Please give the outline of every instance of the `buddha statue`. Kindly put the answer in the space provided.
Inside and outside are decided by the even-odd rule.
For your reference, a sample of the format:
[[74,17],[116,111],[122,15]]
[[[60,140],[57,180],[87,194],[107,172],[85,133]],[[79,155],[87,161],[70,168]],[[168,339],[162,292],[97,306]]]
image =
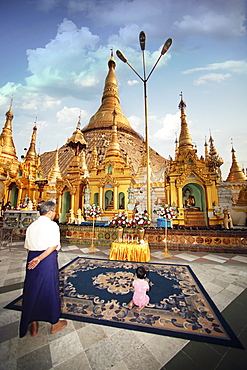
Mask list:
[[195,199],[193,195],[191,195],[191,193],[189,189],[187,187],[184,192],[183,200],[183,204],[184,208],[190,208],[195,207]]

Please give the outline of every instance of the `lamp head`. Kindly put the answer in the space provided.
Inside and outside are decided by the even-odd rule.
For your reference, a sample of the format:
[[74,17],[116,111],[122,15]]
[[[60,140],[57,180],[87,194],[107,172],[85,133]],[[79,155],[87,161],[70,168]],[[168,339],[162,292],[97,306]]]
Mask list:
[[143,31],[141,31],[139,35],[139,39],[140,45],[141,50],[143,51],[145,50],[146,36],[145,32]]
[[164,45],[161,52],[161,55],[163,55],[167,52],[170,47],[172,43],[172,38],[171,38],[167,39],[167,40]]
[[123,53],[119,50],[117,50],[116,53],[119,59],[121,60],[125,63],[127,63],[127,59]]

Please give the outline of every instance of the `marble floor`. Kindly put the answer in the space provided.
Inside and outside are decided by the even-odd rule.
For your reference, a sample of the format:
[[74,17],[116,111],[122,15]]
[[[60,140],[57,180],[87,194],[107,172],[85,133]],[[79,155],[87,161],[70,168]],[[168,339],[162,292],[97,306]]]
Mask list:
[[[63,330],[55,334],[49,332],[50,325],[46,323],[40,323],[39,334],[32,338],[29,333],[22,340],[18,336],[18,328],[20,316],[20,312],[4,309],[3,307],[21,294],[25,271],[26,252],[23,247],[23,243],[13,243],[11,250],[8,245],[0,248],[0,369],[35,369],[44,370],[52,369],[63,370],[67,369],[98,370],[110,369],[115,370],[154,370],[163,369],[170,370],[216,369],[220,370],[233,369],[247,369],[247,356],[245,350],[225,347],[152,334],[68,320],[68,326]],[[170,251],[171,257],[164,260],[161,251],[155,251],[151,252],[151,262],[157,262],[162,260],[167,263],[189,264],[212,299],[244,346],[247,348],[247,255],[197,253]],[[97,248],[96,254],[88,254],[88,248],[74,245],[62,245],[62,249],[59,253],[59,262],[60,268],[77,256],[86,256],[98,258],[108,258],[109,249],[102,247]]]

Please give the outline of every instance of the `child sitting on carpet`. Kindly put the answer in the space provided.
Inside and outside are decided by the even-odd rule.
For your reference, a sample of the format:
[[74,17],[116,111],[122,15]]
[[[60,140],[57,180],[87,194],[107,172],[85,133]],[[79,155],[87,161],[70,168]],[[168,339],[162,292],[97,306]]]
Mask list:
[[136,278],[133,282],[134,292],[132,300],[130,301],[128,305],[128,309],[132,309],[134,305],[138,306],[137,311],[140,312],[149,302],[149,296],[145,293],[150,290],[149,289],[149,285],[147,281],[145,280],[146,276],[146,271],[144,267],[143,266],[139,266],[136,270],[137,280]]

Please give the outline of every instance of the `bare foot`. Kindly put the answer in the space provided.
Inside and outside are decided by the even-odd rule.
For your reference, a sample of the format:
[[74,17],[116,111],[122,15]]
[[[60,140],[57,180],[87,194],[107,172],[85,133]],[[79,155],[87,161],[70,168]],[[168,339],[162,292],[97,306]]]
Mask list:
[[128,309],[132,309],[134,305],[134,304],[132,300],[128,305],[127,307]]
[[140,313],[141,309],[142,311],[145,306],[142,306],[140,308],[139,306],[136,310],[138,313],[139,311]]
[[67,326],[67,321],[65,320],[59,320],[57,323],[52,325],[51,328],[50,333],[53,334],[54,334],[59,331],[63,329]]
[[33,321],[30,326],[30,333],[32,337],[36,336],[38,332],[38,329],[39,325],[37,321]]

